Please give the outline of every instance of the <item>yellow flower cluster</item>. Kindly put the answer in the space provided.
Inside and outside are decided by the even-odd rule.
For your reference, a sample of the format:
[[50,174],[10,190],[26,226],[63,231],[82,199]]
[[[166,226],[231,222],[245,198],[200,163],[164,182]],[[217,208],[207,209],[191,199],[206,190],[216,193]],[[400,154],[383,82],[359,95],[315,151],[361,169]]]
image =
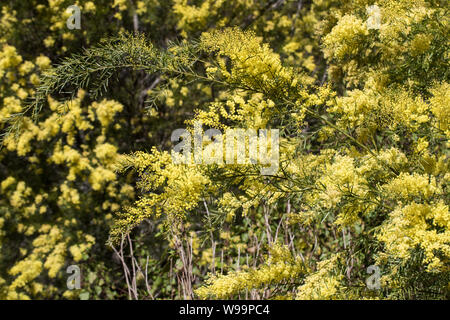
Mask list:
[[[378,0],[382,21],[378,29],[368,28],[367,1],[316,1],[300,8],[278,1],[269,8],[262,2],[245,0],[193,1],[116,0],[103,9],[98,2],[78,0],[83,13],[83,31],[69,32],[65,27],[66,14],[63,0],[49,0],[49,8],[30,0],[38,20],[51,22],[45,36],[31,42],[33,48],[43,44],[49,58],[73,51],[100,39],[89,32],[98,17],[118,19],[97,34],[112,34],[131,25],[136,31],[150,31],[149,38],[159,44],[182,38],[180,45],[171,43],[166,51],[125,43],[117,48],[118,55],[142,50],[155,60],[130,61],[145,70],[118,82],[124,88],[110,94],[123,104],[109,98],[92,101],[95,96],[80,89],[74,99],[62,103],[49,96],[37,119],[22,113],[52,63],[46,55],[19,54],[28,44],[15,29],[35,23],[35,18],[25,19],[15,3],[1,4],[0,33],[0,128],[5,130],[7,121],[20,130],[6,137],[0,153],[0,264],[8,267],[0,273],[0,298],[77,297],[52,286],[61,282],[61,269],[69,262],[80,262],[97,271],[103,264],[92,267],[92,248],[100,249],[114,213],[119,212],[109,234],[113,244],[145,220],[163,236],[146,248],[145,232],[133,234],[137,252],[163,247],[180,255],[170,255],[180,286],[191,286],[194,278],[204,281],[195,292],[199,298],[234,298],[257,292],[264,298],[330,299],[365,298],[365,289],[352,287],[361,284],[366,262],[374,260],[383,268],[385,290],[370,293],[380,297],[403,296],[412,291],[403,284],[418,281],[417,289],[430,283],[421,279],[436,278],[431,285],[443,298],[447,293],[450,255],[449,170],[450,100],[445,45],[448,26],[445,9],[424,0]],[[120,155],[159,144],[163,150],[170,148],[167,135],[180,120],[195,115],[184,123],[225,130],[231,128],[280,129],[280,169],[274,176],[261,176],[256,165],[216,165],[176,164],[169,152],[157,149]],[[173,286],[172,274],[163,274],[156,262],[150,273],[163,283],[156,283],[152,290]],[[146,95],[158,104],[141,113]],[[135,84],[143,90],[138,97],[126,93]],[[260,263],[266,243],[270,248],[264,263]],[[141,82],[139,77],[150,69],[152,73]],[[245,31],[227,26],[246,25]],[[78,55],[71,62],[83,62]],[[94,84],[95,78],[82,84]],[[1,256],[18,251],[14,256]]]
[[78,245],[72,245],[69,249],[69,250],[72,255],[75,262],[77,262],[83,259],[83,254],[84,254],[89,251],[89,250],[95,242],[95,238],[89,235],[84,235],[86,243],[82,243]]
[[217,9],[221,7],[224,1],[222,0],[217,1],[209,0],[202,2],[200,6],[198,7],[194,5],[189,5],[187,0],[175,0],[172,7],[175,14],[177,14],[180,18],[177,23],[178,28],[184,30],[182,35],[186,36],[187,35],[186,31],[192,29],[192,24],[197,25],[201,28],[205,28],[204,27],[210,16],[216,14]]
[[420,197],[424,199],[429,199],[434,196],[443,193],[438,187],[436,183],[436,179],[434,177],[430,177],[426,175],[420,175],[416,173],[412,174],[405,173],[401,173],[399,176],[393,179],[387,184],[384,187],[384,189],[388,198],[393,198],[397,200],[404,199],[411,199],[416,197]]
[[324,39],[324,44],[326,48],[325,53],[328,57],[333,57],[338,59],[342,59],[347,55],[355,55],[359,52],[361,45],[365,40],[369,33],[367,27],[363,21],[354,15],[345,15],[341,18],[340,18],[338,23]]
[[444,83],[437,85],[430,90],[433,96],[430,100],[430,108],[432,112],[436,118],[436,127],[437,127],[445,132],[448,139],[450,139],[450,107],[449,109],[450,101],[450,84],[446,82],[442,82]]
[[336,99],[336,105],[329,109],[331,111],[340,115],[339,125],[344,128],[349,126],[356,127],[363,127],[372,131],[378,129],[387,128],[391,130],[401,125],[408,128],[412,131],[417,129],[421,124],[430,120],[427,114],[429,107],[422,99],[418,97],[414,98],[405,91],[393,91],[376,92],[370,89],[364,91],[356,89],[349,92],[347,96]]
[[137,152],[131,155],[123,156],[119,159],[120,164],[118,168],[123,170],[132,167],[138,172],[140,179],[136,186],[143,191],[144,195],[131,206],[128,206],[124,212],[120,214],[111,231],[111,240],[116,241],[121,239],[121,235],[126,233],[143,221],[146,218],[153,216],[157,218],[163,214],[169,224],[176,225],[179,220],[183,220],[190,211],[196,208],[198,204],[206,193],[211,187],[209,178],[203,174],[201,169],[194,164],[190,165],[178,165],[172,161],[171,155],[166,152],[160,152],[153,146],[151,153]]
[[[282,86],[282,91],[287,92],[291,87],[295,87],[300,80],[300,76],[294,73],[292,69],[284,67],[281,62],[279,55],[275,53],[267,44],[263,44],[260,38],[256,37],[251,31],[242,31],[236,28],[229,28],[222,31],[215,31],[202,34],[201,39],[201,46],[206,52],[218,54],[217,62],[220,73],[229,83],[238,85],[244,88],[258,88],[268,92],[278,91]],[[232,67],[230,71],[227,67],[225,57],[231,59]]]
[[407,205],[397,207],[394,211],[390,213],[389,218],[384,224],[381,232],[377,238],[384,243],[387,250],[387,254],[397,258],[408,260],[412,253],[412,251],[418,247],[424,250],[425,254],[425,258],[423,262],[429,272],[450,272],[447,258],[450,254],[450,218],[449,207],[442,201],[432,204],[421,204],[413,202]]
[[[122,105],[113,101],[105,100],[86,106],[82,104],[86,92],[80,90],[76,98],[66,103],[60,103],[49,97],[48,102],[52,114],[42,120],[34,121],[27,117],[23,117],[20,123],[22,130],[19,134],[8,135],[4,140],[0,159],[9,156],[22,157],[24,165],[15,171],[12,165],[10,175],[1,180],[0,197],[0,208],[7,208],[2,218],[2,222],[14,219],[15,231],[26,239],[31,244],[26,248],[21,249],[21,254],[9,271],[10,281],[3,283],[1,297],[25,299],[31,297],[51,295],[53,290],[42,290],[43,286],[40,276],[44,275],[49,278],[59,277],[59,272],[70,258],[69,251],[76,262],[88,256],[89,252],[96,239],[88,234],[81,234],[77,228],[76,213],[88,206],[90,212],[109,212],[109,216],[121,206],[117,203],[134,197],[133,188],[127,184],[119,185],[113,168],[119,151],[114,140],[109,138],[115,115],[123,109]],[[1,83],[2,88],[10,86],[16,90],[3,90],[1,96],[0,117],[3,122],[23,110],[24,100],[33,90],[27,88],[38,84],[39,73],[51,66],[49,58],[42,55],[37,57],[35,63],[24,61],[12,46],[4,45],[1,52],[1,63],[0,72],[4,79]],[[86,187],[94,191],[104,192],[109,201],[91,204],[86,192]],[[36,188],[33,180],[51,179],[44,189]],[[62,169],[57,175],[53,169],[51,174],[44,171],[47,166],[57,166]],[[107,217],[100,216],[91,220],[93,224],[102,224]],[[52,226],[48,224],[41,227],[37,220],[48,221],[50,218]]]
[[27,256],[27,258],[18,262],[9,270],[9,274],[16,277],[12,283],[8,287],[7,297],[11,299],[16,299],[20,297],[22,299],[28,297],[23,292],[17,291],[20,289],[24,289],[28,287],[33,291],[35,287],[32,281],[39,276],[44,268],[48,270],[48,275],[52,278],[56,276],[57,272],[61,269],[65,262],[66,243],[63,238],[61,230],[57,226],[43,225],[39,231],[40,235],[33,241],[34,250]]
[[300,257],[294,257],[287,247],[275,244],[269,251],[269,255],[264,264],[256,268],[243,271],[233,271],[226,275],[212,276],[206,280],[206,285],[197,289],[196,292],[201,299],[211,298],[222,299],[232,297],[246,290],[266,288],[270,285],[293,280],[306,271],[305,267]]
[[317,270],[306,277],[304,284],[298,287],[296,299],[303,300],[323,300],[338,299],[342,298],[342,294],[340,291],[341,283],[343,276],[339,274],[336,269],[337,268],[337,264],[340,258],[339,254],[335,254],[330,258],[320,261],[317,265]]
[[245,127],[256,129],[265,128],[267,127],[268,120],[274,111],[275,103],[269,99],[264,99],[263,95],[259,93],[252,94],[251,96],[247,97],[247,92],[243,91],[238,91],[231,95],[223,97],[225,101],[211,103],[208,110],[196,110],[196,116],[194,120],[188,122],[191,123],[198,121],[205,125],[215,128],[225,129],[228,127],[222,123],[229,121],[237,121],[245,125]]

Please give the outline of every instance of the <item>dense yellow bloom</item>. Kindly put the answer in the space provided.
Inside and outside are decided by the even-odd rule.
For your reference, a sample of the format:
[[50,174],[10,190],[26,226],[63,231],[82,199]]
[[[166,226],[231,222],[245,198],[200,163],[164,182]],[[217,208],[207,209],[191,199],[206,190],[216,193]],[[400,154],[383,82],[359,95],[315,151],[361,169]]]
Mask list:
[[446,132],[447,137],[450,138],[450,107],[449,109],[450,101],[450,84],[445,82],[432,88],[431,92],[433,96],[430,100],[431,108],[430,106],[431,112],[435,115],[437,122],[437,127]]
[[[413,251],[417,246],[424,250],[425,254],[424,262],[428,271],[433,272],[443,271],[448,272],[448,265],[446,262],[450,254],[450,215],[448,206],[441,201],[434,204],[419,204],[413,202],[405,206],[396,208],[390,215],[388,220],[383,226],[382,232],[377,237],[384,242],[387,249],[387,253],[395,257],[404,259],[408,259]],[[442,227],[444,231],[437,231]]]
[[[238,83],[245,87],[256,88],[263,86],[268,91],[272,91],[278,86],[288,86],[282,90],[289,90],[290,85],[294,87],[299,78],[292,70],[283,66],[280,59],[279,55],[273,52],[267,44],[263,44],[260,38],[256,37],[252,32],[244,32],[237,29],[224,29],[226,30],[212,32],[203,34],[201,38],[201,44],[205,51],[213,53],[217,53],[220,72],[230,83]],[[223,57],[229,57],[232,62],[232,68],[231,72],[227,70]]]
[[401,173],[399,176],[392,180],[386,185],[384,187],[388,197],[393,197],[396,199],[407,199],[417,197],[423,197],[424,199],[428,199],[434,195],[442,192],[437,187],[435,178],[431,178],[425,175]]
[[354,15],[344,15],[339,21],[339,22],[325,38],[324,40],[324,44],[327,48],[325,52],[328,56],[332,56],[338,59],[342,59],[346,55],[354,55],[358,53],[361,42],[363,42],[368,34],[368,29],[363,21]]
[[339,98],[335,106],[329,110],[338,113],[342,115],[341,121],[343,126],[366,126],[373,130],[375,128],[384,128],[395,129],[398,125],[403,125],[412,129],[416,130],[420,124],[429,121],[427,114],[429,107],[423,100],[418,97],[414,98],[405,91],[393,92],[389,91],[381,93],[371,90],[361,90],[357,89],[349,92],[348,96]]
[[194,23],[199,24],[199,23],[204,24],[209,16],[223,4],[224,0],[214,1],[204,1],[200,7],[189,5],[187,0],[175,0],[173,5],[173,9],[175,13],[181,16],[181,18],[178,22],[178,27],[182,29],[190,24]]
[[88,235],[85,236],[86,243],[84,243],[77,245],[72,245],[69,249],[70,252],[73,257],[74,261],[77,262],[83,259],[83,254],[86,254],[95,242],[95,240],[92,236]]
[[320,300],[339,299],[341,294],[339,290],[343,276],[338,273],[336,269],[339,258],[340,258],[338,253],[330,258],[319,262],[317,265],[317,270],[306,277],[304,284],[299,287],[298,286],[296,299],[305,300]]
[[111,232],[112,240],[119,240],[122,233],[126,233],[136,226],[146,218],[151,216],[158,217],[162,214],[166,217],[169,223],[176,224],[177,220],[185,218],[188,212],[196,207],[210,187],[210,181],[207,176],[203,175],[202,170],[195,165],[180,165],[173,163],[170,154],[166,152],[160,152],[153,148],[151,153],[137,152],[128,156],[123,156],[120,160],[122,169],[127,169],[132,166],[139,173],[140,179],[138,186],[142,191],[146,192],[133,206],[129,206],[116,222]]
[[221,299],[230,297],[246,290],[259,289],[272,284],[293,280],[306,270],[300,258],[301,257],[294,257],[288,248],[279,245],[275,245],[269,250],[270,254],[263,265],[255,269],[251,269],[243,271],[233,271],[226,275],[211,276],[206,282],[206,286],[201,287],[196,290],[197,295],[203,299],[210,297]]

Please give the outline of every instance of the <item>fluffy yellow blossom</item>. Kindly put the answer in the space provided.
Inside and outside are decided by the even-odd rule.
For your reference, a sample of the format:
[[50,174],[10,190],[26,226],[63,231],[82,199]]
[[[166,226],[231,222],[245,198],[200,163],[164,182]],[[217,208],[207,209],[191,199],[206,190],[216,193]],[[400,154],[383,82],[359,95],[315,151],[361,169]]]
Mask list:
[[[450,219],[449,208],[441,201],[434,204],[419,204],[413,202],[405,206],[396,208],[390,215],[388,219],[383,226],[382,232],[378,235],[378,239],[384,242],[387,249],[387,253],[395,257],[401,258],[406,260],[410,258],[413,250],[418,247],[425,252],[425,257],[424,262],[429,272],[435,272],[448,270],[447,260],[450,256]],[[445,228],[441,232],[437,231],[441,228]]]
[[4,191],[10,186],[16,182],[16,179],[13,177],[11,176],[2,181],[0,186],[1,186],[2,191]]
[[305,300],[319,300],[340,299],[340,294],[341,281],[344,275],[340,275],[336,269],[338,260],[341,257],[337,254],[330,258],[319,262],[317,265],[317,271],[307,276],[304,284],[299,287],[298,286],[296,299]]
[[345,55],[354,55],[358,52],[361,42],[365,41],[365,38],[368,34],[368,29],[363,21],[354,15],[344,15],[339,21],[339,22],[325,38],[323,43],[327,47],[325,52],[328,56],[332,56],[338,59],[343,59]]
[[270,249],[270,255],[263,265],[257,268],[244,271],[233,271],[226,275],[211,276],[206,282],[206,286],[201,287],[196,290],[197,295],[203,299],[212,297],[218,299],[222,299],[231,297],[245,290],[257,289],[271,284],[294,279],[305,272],[305,268],[300,258],[293,256],[288,248],[276,245]]
[[423,53],[429,48],[431,41],[430,37],[427,35],[421,34],[417,34],[411,42],[411,54],[416,55],[422,54]]
[[425,175],[402,173],[399,176],[392,180],[387,184],[383,187],[388,197],[393,197],[396,199],[400,198],[404,199],[408,199],[416,197],[423,197],[424,199],[428,199],[434,195],[441,192],[437,186],[435,178]]
[[98,119],[103,127],[105,127],[109,125],[112,121],[115,114],[123,110],[123,106],[117,102],[104,100],[100,103],[93,103],[92,107],[95,111],[98,118]]
[[96,6],[95,5],[92,1],[89,1],[84,4],[84,10],[87,12],[94,12],[96,10]]
[[434,87],[431,91],[433,96],[430,100],[431,107],[431,111],[435,116],[437,121],[437,127],[446,132],[447,137],[450,137],[450,107],[449,109],[450,101],[450,84],[445,82],[441,84]]

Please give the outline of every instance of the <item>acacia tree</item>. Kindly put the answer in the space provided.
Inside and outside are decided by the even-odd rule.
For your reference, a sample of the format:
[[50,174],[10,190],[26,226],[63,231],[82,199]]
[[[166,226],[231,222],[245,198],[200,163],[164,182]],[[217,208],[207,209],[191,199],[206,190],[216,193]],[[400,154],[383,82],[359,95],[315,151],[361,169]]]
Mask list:
[[[115,213],[108,240],[123,268],[124,281],[130,298],[153,298],[160,294],[185,298],[323,299],[400,298],[449,298],[450,235],[448,153],[449,142],[448,27],[447,7],[438,1],[404,1],[378,1],[380,21],[374,25],[368,23],[374,8],[367,10],[371,1],[343,2],[336,6],[326,1],[314,4],[300,1],[294,6],[275,1],[262,6],[256,15],[233,15],[245,2],[203,2],[196,7],[175,0],[172,8],[179,16],[180,39],[163,44],[150,42],[145,35],[129,34],[113,38],[70,57],[42,76],[32,101],[20,115],[12,118],[12,125],[23,128],[18,138],[10,134],[5,141],[6,148],[22,153],[34,135],[46,137],[45,128],[34,125],[26,116],[29,112],[37,116],[47,108],[47,95],[71,91],[62,114],[65,121],[90,130],[89,125],[80,115],[84,94],[94,101],[101,95],[108,95],[108,87],[116,75],[135,74],[152,81],[147,96],[150,116],[168,107],[176,107],[173,117],[193,131],[195,124],[224,131],[231,128],[280,129],[280,159],[277,174],[261,176],[259,164],[222,164],[174,163],[170,151],[171,126],[166,126],[149,152],[138,148],[127,155],[118,155],[113,142],[105,143],[105,132],[110,125],[120,132],[122,125],[110,113],[123,111],[116,102],[93,102],[85,111],[87,120],[96,115],[102,127],[96,138],[98,145],[87,146],[85,152],[94,152],[103,167],[94,169],[73,152],[75,136],[68,133],[65,141],[56,145],[52,158],[55,163],[71,162],[69,177],[89,168],[93,171],[87,178],[93,190],[102,190],[109,180],[116,189],[105,189],[112,194],[124,186],[118,177],[125,176],[136,182],[137,201],[116,201],[121,208],[106,207]],[[10,273],[19,275],[23,267],[38,264],[45,249],[38,241],[54,241],[46,244],[64,252],[68,245],[60,231],[38,222],[45,235],[35,238],[33,254],[16,264]],[[170,287],[166,291],[159,289],[154,274],[148,273],[149,253],[156,253],[159,264],[171,261],[165,272]],[[54,248],[44,265],[51,268],[60,257]],[[75,204],[77,196],[70,187],[60,191]],[[22,273],[15,281],[28,277],[35,279],[41,269],[33,274]],[[50,100],[50,109],[56,111],[64,104]],[[17,184],[16,191],[27,194],[26,186]],[[152,247],[155,233],[159,235],[158,246]],[[370,271],[377,271],[366,286]]]

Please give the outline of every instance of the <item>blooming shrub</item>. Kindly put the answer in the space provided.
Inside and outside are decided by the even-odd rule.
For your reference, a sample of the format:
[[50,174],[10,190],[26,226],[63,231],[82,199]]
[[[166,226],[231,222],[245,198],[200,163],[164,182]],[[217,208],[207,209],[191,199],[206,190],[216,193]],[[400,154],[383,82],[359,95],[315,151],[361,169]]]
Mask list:
[[[35,0],[20,8],[2,3],[0,38],[0,119],[4,134],[0,160],[0,297],[10,299],[47,298],[157,298],[348,299],[449,299],[450,289],[449,137],[448,10],[444,1],[378,0],[381,18],[379,26],[367,25],[373,1],[264,2],[243,0],[223,1],[114,1],[112,7],[105,2],[78,1],[87,22],[81,30],[65,30],[65,14],[58,14],[69,2]],[[192,132],[197,122],[207,129],[279,129],[279,165],[276,174],[261,175],[261,164],[177,163],[171,155],[171,132],[183,126]],[[67,290],[65,267],[78,263],[83,271],[82,289]],[[379,269],[377,289],[367,285],[369,265]],[[22,37],[33,21],[39,22],[36,31],[41,37]],[[39,16],[28,17],[32,6]],[[115,23],[95,24],[101,18]],[[40,48],[32,55],[26,48]]]

